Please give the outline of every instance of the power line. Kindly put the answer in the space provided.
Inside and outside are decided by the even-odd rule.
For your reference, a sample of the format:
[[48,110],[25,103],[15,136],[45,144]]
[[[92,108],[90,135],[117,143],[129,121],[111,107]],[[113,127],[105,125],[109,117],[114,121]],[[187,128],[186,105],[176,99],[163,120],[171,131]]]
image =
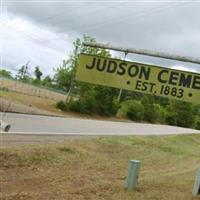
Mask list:
[[[9,23],[3,22],[6,23],[7,26],[9,26],[9,28],[13,29],[17,32],[19,32],[19,33],[24,35],[28,38],[33,40],[40,44],[42,44],[42,42],[46,42],[54,40],[54,41],[59,39],[61,38],[53,38],[48,40],[44,40],[41,38],[37,37],[38,35],[37,36],[32,34],[33,33],[31,33],[27,31],[25,31],[17,30],[8,24]],[[114,6],[115,7],[111,6],[107,9],[106,9],[107,11],[113,8],[117,7],[121,5],[121,3],[116,5]],[[96,13],[96,11],[100,10],[98,9],[96,10],[91,10],[93,11],[89,13]],[[49,46],[47,47],[52,48],[51,46],[47,45],[42,45],[45,46]],[[60,23],[60,22],[56,23],[53,25],[56,25]],[[66,21],[67,20],[63,21],[66,22]],[[57,32],[60,33],[62,32]],[[56,50],[59,51],[61,50]],[[77,15],[76,17],[78,17]]]
[[[169,3],[169,4],[156,7],[153,8],[149,10],[150,9],[146,10],[141,11],[143,12],[140,11],[135,14],[136,15],[131,14],[124,17],[125,18],[117,19],[115,18],[117,20],[113,21],[114,18],[110,20],[102,23],[96,24],[85,29],[85,31],[94,30],[98,28],[100,28],[104,26],[107,26],[111,24],[118,24],[123,22],[129,19],[132,19],[141,18],[145,16],[147,16],[151,14],[156,14],[164,9],[168,8],[166,7],[170,8],[172,7],[171,3]],[[183,4],[184,3],[178,3],[172,6],[176,6]]]
[[[11,25],[4,21],[3,23],[7,26],[9,26],[9,28],[13,29],[17,32],[24,35],[30,39],[35,40],[37,42],[39,42],[39,44],[42,44],[42,42],[46,42],[59,39],[61,38],[53,38],[49,40],[44,40],[36,35],[32,33],[27,31],[17,30],[11,26]],[[54,18],[55,17],[60,16],[60,12],[58,15],[51,16],[46,18],[47,19],[42,20],[42,22],[47,21],[50,19]],[[87,2],[86,6],[84,3],[83,7],[85,7],[89,4]],[[53,48],[48,45],[45,45],[43,46],[48,46],[49,48]],[[68,10],[73,12],[73,10],[72,9]],[[59,51],[61,50],[56,49]],[[59,21],[58,24],[60,23]],[[94,4],[93,2],[92,4]],[[91,6],[91,3],[90,4]],[[41,24],[41,21],[40,22]],[[61,22],[62,24],[62,21]]]
[[[133,14],[137,14],[135,15],[131,14],[126,16],[125,17],[120,19],[116,19],[116,17],[112,17],[111,19],[105,20],[107,22],[101,22],[97,24],[96,23],[92,25],[85,29],[86,31],[91,30],[99,28],[103,26],[115,23],[116,24],[120,23],[130,18],[140,18],[147,15],[151,14],[155,14],[157,10],[158,11],[161,11],[162,9],[166,9],[168,5],[168,8],[172,7],[171,4],[172,3],[169,3],[166,5],[159,6],[155,8],[155,7],[149,10],[150,9],[146,9],[141,12],[142,11],[139,11]],[[112,6],[105,10],[104,8],[104,10],[105,12],[103,13],[101,11],[101,15],[105,16],[106,15],[104,13],[109,13],[108,12],[109,10],[122,5],[122,3],[121,3],[116,6]],[[77,30],[78,29],[84,28],[89,26],[87,25],[83,25],[81,26],[77,26]],[[68,21],[64,20],[63,19],[63,23],[65,23]],[[94,12],[95,13],[97,12],[93,10],[93,12],[90,12],[90,14]],[[61,23],[59,22],[54,24],[57,25]],[[176,5],[179,5],[183,3],[180,3]],[[88,12],[87,15],[85,16],[88,16]],[[77,15],[76,17],[78,18]],[[115,21],[112,20],[114,19]],[[59,31],[58,33],[60,33]],[[95,19],[95,16],[94,17]]]
[[[41,23],[47,22],[52,19],[59,17],[63,16],[62,15],[67,13],[67,14],[75,12],[74,11],[73,7],[72,9],[67,10],[69,11],[64,10],[64,11],[58,13],[58,14],[47,17],[39,21]],[[87,7],[88,4],[90,5],[95,3],[85,3],[84,1],[84,4],[80,7]],[[76,6],[78,8],[81,6]],[[73,5],[74,7],[74,4]]]
[[[73,22],[76,21],[78,21],[80,16],[82,20],[83,19],[84,19],[85,16],[88,18],[88,14],[97,13],[99,13],[101,10],[100,11],[98,7],[97,9],[90,10],[93,12],[90,12],[83,16],[82,14],[76,15],[76,19],[78,19],[73,21]],[[108,7],[106,7],[108,8],[103,10],[105,11],[109,11],[109,10],[117,7],[122,5],[122,3],[120,3],[114,6],[112,5]],[[57,25],[62,24],[67,22],[71,22],[71,19],[66,20],[65,18],[64,20],[60,21],[59,22],[54,24],[55,25]],[[102,12],[101,13],[102,15]]]
[[[106,12],[105,13],[106,13],[111,9],[118,7],[122,5],[122,3],[118,4],[114,6],[107,7],[107,9],[102,10]],[[97,13],[98,10],[99,12],[102,11],[98,9],[96,10],[92,10],[92,12],[90,12],[90,14],[95,13]],[[60,22],[54,24],[54,25],[63,24],[61,23],[65,23],[69,20],[65,21],[67,20],[63,20],[60,24]],[[88,17],[86,19],[90,18],[89,17],[87,12],[87,15],[84,16]],[[101,14],[105,16],[104,13],[100,12],[102,13]],[[53,40],[57,40],[60,38],[57,38]],[[45,40],[45,42],[49,41],[51,40]],[[78,18],[78,16],[80,15],[76,16],[77,20]],[[58,32],[56,33],[60,33],[62,32]],[[82,16],[81,14],[80,17]],[[83,17],[82,19],[84,19]]]
[[27,38],[33,41],[34,41],[40,45],[41,45],[49,49],[59,52],[61,52],[61,50],[54,47],[51,47],[51,46],[47,44],[43,44],[41,40],[37,38],[32,36],[27,33],[16,29],[5,22],[2,22],[6,24],[5,25],[11,29],[15,30],[14,31],[19,33],[23,35]]
[[[118,19],[115,17],[113,17],[105,22],[96,24],[93,24],[86,29],[87,30],[91,30],[98,29],[103,26],[107,26],[107,25],[115,23],[116,24],[121,23],[129,19],[138,18],[142,18],[145,16],[158,13],[164,9],[172,7],[172,5],[164,4],[166,5],[159,6],[155,8],[155,7],[151,9],[140,11],[137,12],[132,14],[132,13],[120,19]],[[38,43],[43,46],[49,48],[47,49],[55,50],[59,52],[61,52],[60,50],[53,48],[50,45],[46,44],[42,44],[41,38],[35,37],[34,37],[29,33],[31,32],[24,32],[17,30],[12,27],[9,28],[13,29],[28,38]],[[104,13],[108,13],[108,11],[111,8],[113,8],[113,6],[108,9],[104,9],[103,11],[105,12],[102,12],[98,9],[102,16]],[[96,9],[89,13],[97,13]],[[78,28],[82,28],[87,26],[83,25],[82,26],[78,26]],[[173,6],[176,6],[181,4],[183,3],[179,3],[177,4],[173,4]],[[54,16],[50,16],[49,19],[52,19],[53,17]],[[50,41],[52,40],[45,40],[45,42]],[[86,17],[89,18],[88,14],[87,13]],[[55,16],[61,16],[59,15],[61,14],[57,15]],[[122,4],[120,2],[120,4],[118,6]],[[53,24],[56,25],[56,24],[57,23]],[[78,18],[77,15],[76,17]],[[7,25],[9,26],[8,23]],[[81,14],[80,16],[82,16]],[[95,19],[95,16],[94,17]],[[66,21],[65,22],[66,24]]]

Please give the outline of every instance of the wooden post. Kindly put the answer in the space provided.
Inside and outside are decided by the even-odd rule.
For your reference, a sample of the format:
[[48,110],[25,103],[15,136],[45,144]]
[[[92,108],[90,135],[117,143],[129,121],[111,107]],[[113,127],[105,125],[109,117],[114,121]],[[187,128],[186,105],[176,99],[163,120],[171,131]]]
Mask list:
[[138,184],[138,179],[140,167],[141,162],[138,160],[130,160],[129,163],[128,171],[128,175],[126,180],[125,187],[126,190],[132,190],[136,189],[136,188]]
[[200,166],[198,170],[197,171],[197,172],[194,185],[192,194],[195,196],[198,195],[200,195]]

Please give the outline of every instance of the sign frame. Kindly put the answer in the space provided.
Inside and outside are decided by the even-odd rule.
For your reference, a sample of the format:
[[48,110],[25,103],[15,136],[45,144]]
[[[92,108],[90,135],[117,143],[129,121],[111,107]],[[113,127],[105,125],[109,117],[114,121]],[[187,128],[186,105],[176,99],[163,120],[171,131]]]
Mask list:
[[78,58],[78,66],[76,74],[76,80],[82,81],[90,83],[102,85],[116,88],[129,90],[137,92],[149,94],[168,98],[172,99],[185,101],[194,103],[199,104],[200,94],[200,73],[190,72],[174,69],[148,64],[130,61],[104,57],[97,55],[93,55],[89,54],[81,53]]

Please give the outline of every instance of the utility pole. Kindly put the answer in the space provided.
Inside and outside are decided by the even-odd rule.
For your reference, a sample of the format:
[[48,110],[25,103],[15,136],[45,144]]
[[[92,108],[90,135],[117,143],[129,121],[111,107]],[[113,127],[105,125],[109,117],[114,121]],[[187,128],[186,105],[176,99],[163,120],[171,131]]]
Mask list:
[[141,49],[131,48],[126,48],[110,45],[111,44],[94,43],[85,42],[84,45],[87,46],[96,48],[100,48],[113,50],[127,53],[131,53],[143,55],[155,57],[163,58],[167,59],[180,61],[184,62],[188,62],[198,64],[200,64],[200,58],[196,58],[185,56],[176,55],[162,52],[158,52],[154,51]]

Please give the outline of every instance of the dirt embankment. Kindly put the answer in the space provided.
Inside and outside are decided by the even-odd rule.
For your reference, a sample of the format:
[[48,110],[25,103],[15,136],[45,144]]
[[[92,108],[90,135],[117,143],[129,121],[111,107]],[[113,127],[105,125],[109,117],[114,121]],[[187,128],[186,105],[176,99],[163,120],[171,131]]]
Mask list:
[[6,112],[5,111],[21,113],[30,114],[51,115],[62,116],[61,112],[56,108],[56,103],[61,100],[66,100],[66,95],[43,88],[20,82],[15,80],[7,79],[0,77],[0,111]]
[[32,105],[33,104],[25,105],[22,103],[12,100],[10,100],[3,98],[0,97],[0,111],[5,112],[11,112],[27,114],[31,114],[44,115],[61,116],[62,116],[61,114],[49,111],[44,109],[38,108]]

